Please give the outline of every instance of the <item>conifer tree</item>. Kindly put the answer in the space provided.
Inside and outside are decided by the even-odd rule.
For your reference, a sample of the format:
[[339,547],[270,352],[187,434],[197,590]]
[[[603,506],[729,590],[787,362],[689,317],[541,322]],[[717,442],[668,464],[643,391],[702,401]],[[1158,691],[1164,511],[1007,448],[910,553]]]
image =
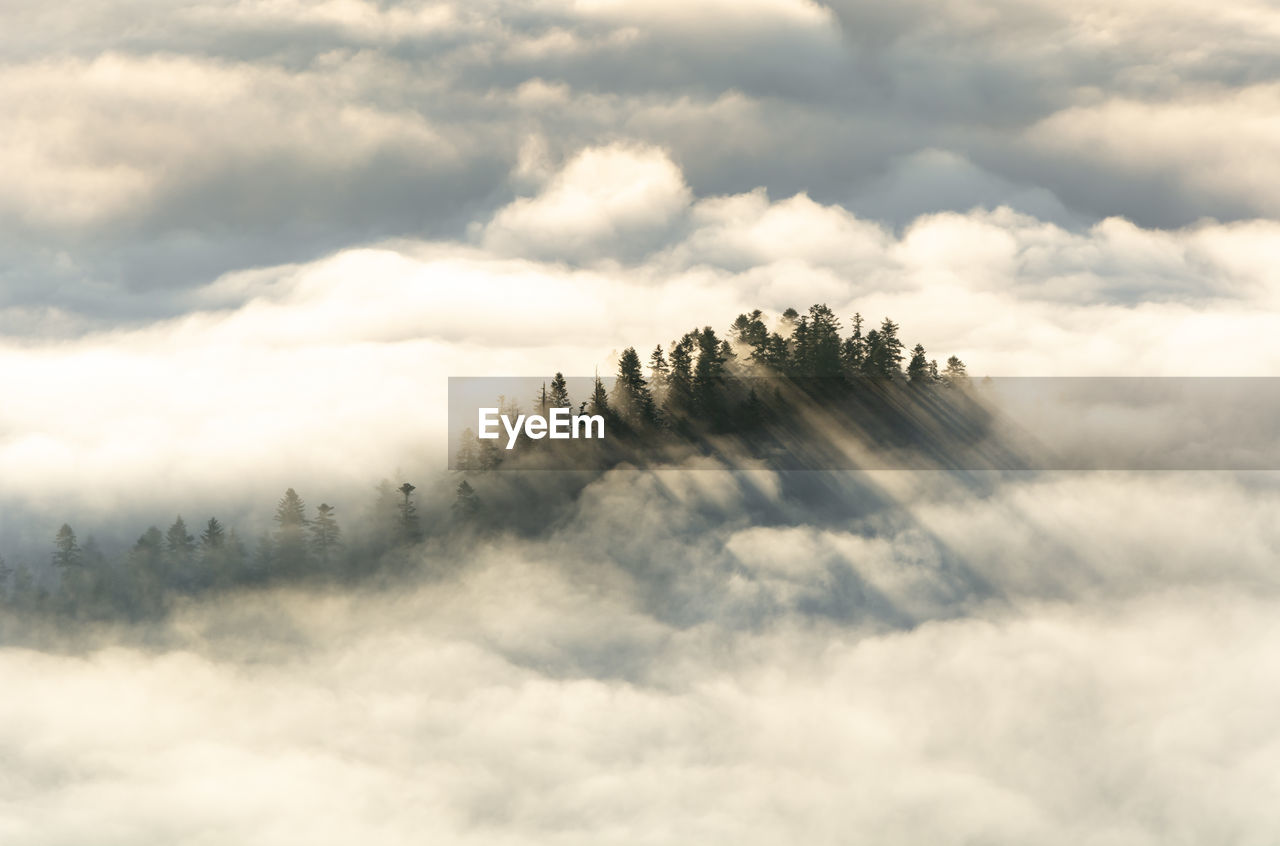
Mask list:
[[721,394],[724,375],[724,360],[721,354],[719,341],[712,327],[706,326],[696,337],[698,356],[692,379],[693,398],[695,406],[704,418],[712,422],[717,422],[721,412]]
[[614,386],[612,400],[615,411],[631,426],[648,426],[657,423],[653,399],[643,375],[640,359],[634,347],[627,347],[620,356],[618,376]]
[[298,575],[306,569],[307,559],[305,504],[293,488],[288,488],[278,504],[274,518],[277,528],[272,541],[273,562],[278,570],[285,575]]
[[862,332],[863,324],[863,319],[860,313],[855,313],[853,320],[853,330],[851,335],[844,343],[842,350],[842,355],[845,373],[855,377],[863,374],[866,355],[866,342]]
[[210,517],[200,537],[200,544],[203,549],[208,550],[215,550],[223,547],[225,540],[225,533],[224,528],[220,522],[216,517]]
[[455,462],[456,469],[462,471],[471,471],[479,469],[478,445],[479,441],[471,427],[466,427],[460,437],[460,443]]
[[188,532],[184,519],[179,514],[166,533],[166,550],[176,564],[184,564],[188,562],[194,549],[195,538]]
[[665,397],[664,408],[669,415],[681,416],[691,411],[693,400],[693,350],[695,341],[693,333],[686,333],[679,341],[672,344],[670,359],[670,371],[668,381],[668,389]]
[[898,337],[898,325],[886,316],[882,322],[879,332],[880,336],[880,359],[876,363],[877,375],[888,378],[901,376],[901,363],[904,357],[903,352],[903,344]]
[[921,344],[917,343],[913,349],[907,369],[907,375],[911,385],[920,386],[932,381],[930,369],[925,350]]
[[759,351],[767,342],[769,333],[762,319],[762,311],[757,309],[749,314],[740,314],[735,320],[731,327],[731,336],[734,342],[750,348],[749,357],[754,358]]
[[74,531],[69,524],[64,523],[58,531],[55,537],[55,548],[52,558],[54,565],[60,569],[75,567],[81,565],[81,551]]
[[840,321],[826,304],[816,304],[810,308],[808,316],[808,333],[805,369],[808,375],[823,378],[838,377],[842,371]]
[[456,494],[452,509],[455,517],[461,520],[468,520],[475,517],[482,508],[482,502],[472,486],[464,479],[456,488]]
[[399,507],[399,519],[398,524],[401,541],[405,543],[414,543],[421,539],[421,530],[415,504],[412,499],[412,494],[417,488],[409,482],[405,482],[397,489],[403,497]]
[[597,375],[594,380],[594,389],[588,407],[588,414],[600,415],[606,418],[606,420],[612,416],[612,411],[609,403],[608,394],[601,380]]
[[551,383],[548,399],[551,408],[573,408],[568,393],[566,380],[562,373],[557,372],[554,377]]
[[942,378],[948,385],[957,386],[962,386],[966,384],[968,380],[966,366],[958,357],[952,355],[948,359],[942,374]]
[[669,367],[661,344],[655,346],[649,357],[650,376],[649,380],[650,388],[657,398],[666,390]]
[[310,524],[311,536],[311,546],[323,566],[328,566],[340,542],[340,529],[334,515],[335,508],[325,503],[321,503],[317,508],[317,516]]

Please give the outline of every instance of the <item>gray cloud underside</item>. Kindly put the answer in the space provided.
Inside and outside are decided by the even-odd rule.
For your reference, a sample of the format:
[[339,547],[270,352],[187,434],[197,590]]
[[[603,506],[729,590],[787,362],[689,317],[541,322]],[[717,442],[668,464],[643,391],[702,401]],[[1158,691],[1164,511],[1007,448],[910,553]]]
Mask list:
[[0,47],[0,103],[9,123],[3,165],[13,178],[0,207],[0,275],[6,303],[37,309],[53,304],[109,322],[136,321],[183,308],[163,293],[204,282],[228,270],[314,257],[354,243],[400,235],[455,237],[513,197],[510,175],[526,137],[539,136],[555,161],[584,147],[624,139],[669,149],[698,197],[764,187],[777,197],[801,192],[898,226],[927,211],[1007,204],[1073,227],[1118,214],[1145,226],[1181,226],[1207,216],[1228,220],[1275,216],[1278,178],[1273,161],[1280,25],[1268,4],[1147,3],[1107,6],[1038,3],[924,4],[836,3],[830,8],[799,0],[763,0],[750,4],[480,3],[352,3],[112,3],[87,6],[10,3]]

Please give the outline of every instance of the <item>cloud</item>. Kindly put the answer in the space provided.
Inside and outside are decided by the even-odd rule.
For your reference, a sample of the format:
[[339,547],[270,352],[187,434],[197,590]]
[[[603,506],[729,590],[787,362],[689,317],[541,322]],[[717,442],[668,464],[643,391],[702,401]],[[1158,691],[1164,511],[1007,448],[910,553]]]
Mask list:
[[185,315],[63,341],[11,341],[0,346],[6,401],[0,419],[0,493],[45,508],[76,501],[108,511],[123,498],[161,503],[182,495],[215,499],[250,476],[265,494],[287,484],[354,486],[397,465],[430,468],[441,465],[446,377],[593,373],[625,344],[649,350],[698,325],[725,327],[737,313],[827,302],[847,325],[857,310],[873,323],[889,314],[938,358],[958,353],[978,375],[1269,375],[1275,370],[1275,223],[1203,224],[1179,231],[1149,230],[1112,218],[1079,233],[1005,209],[921,216],[900,234],[804,195],[772,200],[765,191],[693,200],[670,156],[652,147],[612,146],[583,150],[543,176],[542,188],[478,222],[476,244],[400,240],[340,252],[318,261],[229,274],[188,296]]
[[[1200,3],[1108,5],[879,3],[778,0],[731,4],[537,3],[211,2],[192,8],[138,0],[114,0],[69,12],[25,2],[12,9],[13,37],[1,41],[0,103],[11,126],[3,165],[15,176],[0,206],[0,253],[7,304],[71,314],[72,325],[124,325],[182,311],[181,294],[234,270],[300,261],[390,237],[454,237],[528,192],[505,177],[519,161],[522,138],[542,137],[550,161],[567,161],[586,148],[666,149],[694,198],[741,194],[762,186],[775,198],[800,194],[900,228],[919,214],[1007,206],[1076,229],[1119,215],[1142,227],[1182,228],[1206,216],[1235,221],[1274,215],[1268,117],[1280,68],[1267,41],[1277,22],[1265,3],[1234,4],[1230,13]],[[38,331],[57,331],[64,323],[50,319]]]
[[[210,831],[242,843],[401,843],[427,836],[446,842],[633,843],[691,833],[704,842],[772,843],[801,833],[814,843],[843,843],[852,829],[883,843],[1164,842],[1180,837],[1252,839],[1273,829],[1273,699],[1280,682],[1266,657],[1278,647],[1272,489],[1252,497],[1230,478],[1076,476],[999,483],[990,497],[959,497],[955,489],[900,478],[895,509],[834,525],[748,526],[728,475],[695,472],[655,478],[613,473],[586,490],[580,512],[543,541],[498,541],[472,549],[466,561],[427,559],[436,574],[418,587],[334,595],[267,590],[223,601],[187,603],[144,650],[118,631],[84,655],[0,649],[9,695],[0,700],[0,745],[6,764],[0,833],[33,846],[97,837],[128,844],[197,842]],[[908,626],[885,626],[874,602],[831,590],[842,567],[920,616]],[[946,568],[959,556],[1000,589],[995,601],[955,588]],[[850,602],[847,619],[816,613],[804,598],[827,595]],[[769,618],[725,612],[763,594],[776,602]],[[645,520],[647,545],[603,529]],[[699,599],[675,621],[675,584]],[[672,497],[655,496],[654,484],[671,484]]]
[[566,163],[536,197],[518,199],[501,209],[484,228],[482,243],[495,252],[533,257],[557,256],[616,255],[629,251],[666,228],[688,205],[692,198],[678,167],[661,150],[613,146],[585,150]]

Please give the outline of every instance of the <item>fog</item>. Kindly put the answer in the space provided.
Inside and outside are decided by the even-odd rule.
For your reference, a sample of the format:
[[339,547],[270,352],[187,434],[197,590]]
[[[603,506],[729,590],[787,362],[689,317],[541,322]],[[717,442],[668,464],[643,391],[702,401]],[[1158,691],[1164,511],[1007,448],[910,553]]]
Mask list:
[[[1280,18],[1273,2],[972,0],[466,0],[7,0],[0,11],[0,488],[0,843],[27,846],[371,844],[1266,844],[1279,828],[1280,470],[1270,381],[1254,396],[1226,377],[1273,377],[1280,366]],[[766,463],[706,456],[663,468],[608,467],[583,475],[446,470],[447,378],[613,375],[629,346],[646,351],[760,308],[769,331],[816,303],[829,305],[846,339],[854,316],[898,321],[905,348],[964,360],[975,389],[1018,406],[1007,429],[1035,460],[994,470],[780,472]],[[343,543],[315,554],[307,524],[321,502],[335,507]],[[1090,377],[1074,386],[1001,394],[985,377]],[[195,540],[211,514],[227,529],[224,547]],[[1211,377],[1187,395],[1159,377]],[[289,488],[297,519],[271,519]]]
[[1280,681],[1268,657],[1280,644],[1276,476],[1253,474],[1022,474],[970,487],[931,473],[840,474],[843,485],[873,485],[893,504],[832,519],[751,520],[744,498],[764,491],[786,509],[776,477],[699,471],[614,472],[589,486],[568,521],[537,540],[493,536],[454,558],[429,545],[420,551],[423,574],[394,588],[338,592],[277,589],[184,605],[158,629],[102,628],[73,651],[0,650],[7,693],[0,701],[0,753],[5,761],[0,826],[7,842],[30,844],[269,843],[552,842],[847,842],[851,832],[886,843],[1133,843],[1264,842],[1277,825],[1274,712]]

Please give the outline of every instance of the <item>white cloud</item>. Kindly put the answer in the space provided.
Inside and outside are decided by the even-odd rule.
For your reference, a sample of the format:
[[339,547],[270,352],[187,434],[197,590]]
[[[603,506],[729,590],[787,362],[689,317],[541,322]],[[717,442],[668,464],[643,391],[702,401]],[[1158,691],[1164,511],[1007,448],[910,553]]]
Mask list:
[[[679,170],[656,149],[610,147],[583,151],[547,178],[541,193],[508,206],[485,225],[484,246],[402,241],[338,253],[320,261],[228,275],[193,298],[205,310],[138,329],[91,333],[75,341],[0,345],[5,402],[0,418],[0,493],[49,504],[71,495],[109,504],[126,495],[169,499],[183,490],[218,491],[249,474],[268,490],[299,476],[352,483],[404,462],[438,466],[446,376],[590,374],[625,344],[647,349],[707,323],[723,331],[736,314],[758,306],[774,313],[824,300],[847,322],[857,309],[872,323],[889,314],[939,359],[955,352],[979,375],[1270,375],[1276,370],[1276,224],[1262,221],[1160,232],[1109,219],[1080,234],[1005,210],[923,216],[899,235],[801,195],[772,202],[763,192],[691,201]],[[647,229],[657,238],[652,253],[619,262],[611,244]]]
[[617,145],[580,151],[535,197],[517,199],[499,211],[484,229],[483,244],[499,253],[535,256],[583,256],[607,254],[611,250],[625,249],[627,242],[661,233],[691,202],[691,194],[678,167],[660,150]]

